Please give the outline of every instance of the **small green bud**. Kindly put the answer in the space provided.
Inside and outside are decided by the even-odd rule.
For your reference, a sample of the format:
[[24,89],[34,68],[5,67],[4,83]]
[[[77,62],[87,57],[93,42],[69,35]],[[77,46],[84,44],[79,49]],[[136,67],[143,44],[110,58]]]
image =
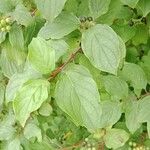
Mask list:
[[140,145],[139,150],[143,150],[143,146],[141,146]]
[[7,18],[5,19],[6,23],[10,23],[11,21],[11,19],[9,18]]
[[133,143],[133,147],[136,147],[137,145],[134,141]]
[[88,140],[88,138],[85,138],[86,143]]
[[3,18],[1,21],[1,25],[5,25],[6,23],[6,22]]
[[86,145],[89,147],[91,147],[91,144],[89,143]]
[[93,22],[93,18],[92,17],[88,17],[87,20],[91,22],[92,20]]
[[133,142],[131,140],[129,143],[129,146],[132,146],[133,144]]
[[2,29],[1,27],[1,31],[4,32],[7,30],[3,27]]
[[82,23],[86,22],[87,18],[85,17],[80,17],[80,22]]
[[11,26],[7,25],[9,26],[6,26],[6,30],[9,31],[11,30]]

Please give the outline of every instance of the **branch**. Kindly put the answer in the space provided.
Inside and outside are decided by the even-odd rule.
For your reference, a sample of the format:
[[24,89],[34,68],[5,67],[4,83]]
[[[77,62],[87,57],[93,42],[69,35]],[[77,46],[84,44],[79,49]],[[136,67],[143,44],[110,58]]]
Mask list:
[[148,92],[143,95],[141,95],[139,99],[142,99],[147,96],[150,96],[150,92]]
[[84,141],[80,140],[82,141],[78,141],[80,142],[74,144],[71,146],[59,149],[60,150],[69,150],[80,147],[81,146],[84,144]]
[[73,60],[74,60],[74,59],[78,52],[79,53],[82,49],[80,48],[82,47],[78,48],[78,50],[71,54],[71,55],[67,61],[63,64],[54,70],[48,79],[48,81],[49,81],[56,77],[65,67],[65,66]]
[[37,9],[34,9],[31,13],[32,18],[33,17],[37,11]]

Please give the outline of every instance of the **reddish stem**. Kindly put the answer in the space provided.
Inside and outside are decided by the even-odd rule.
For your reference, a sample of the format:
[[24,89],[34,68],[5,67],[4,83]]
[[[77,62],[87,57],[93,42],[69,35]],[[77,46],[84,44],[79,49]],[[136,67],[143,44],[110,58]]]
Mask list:
[[79,52],[83,49],[79,48],[76,52],[72,53],[68,60],[63,64],[54,70],[48,79],[48,81],[49,81],[57,76],[65,67],[65,66],[73,60],[74,60],[74,59],[78,52]]

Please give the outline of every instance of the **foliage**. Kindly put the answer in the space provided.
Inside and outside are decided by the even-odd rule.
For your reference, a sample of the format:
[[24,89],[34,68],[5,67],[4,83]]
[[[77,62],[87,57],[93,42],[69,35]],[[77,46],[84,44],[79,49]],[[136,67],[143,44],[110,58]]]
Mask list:
[[122,150],[150,150],[150,38],[150,0],[0,0],[0,150],[69,150],[73,149],[78,150],[107,150],[111,149]]

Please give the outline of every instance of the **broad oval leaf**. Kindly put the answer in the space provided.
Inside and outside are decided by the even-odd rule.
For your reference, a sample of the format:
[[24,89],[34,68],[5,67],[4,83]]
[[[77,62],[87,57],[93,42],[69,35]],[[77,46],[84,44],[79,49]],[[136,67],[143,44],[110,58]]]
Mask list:
[[43,116],[47,116],[46,117],[50,116],[53,111],[53,110],[52,106],[48,103],[43,103],[39,110],[39,114]]
[[0,12],[2,13],[6,13],[10,12],[13,8],[12,4],[11,4],[10,0],[0,0]]
[[21,148],[21,146],[20,139],[17,137],[13,139],[8,141],[7,142],[6,150],[20,150]]
[[137,95],[139,95],[141,90],[146,88],[147,83],[147,79],[145,74],[141,67],[136,64],[130,63],[125,63],[125,64],[121,72],[120,73],[121,77],[125,80],[129,82],[132,87],[134,87],[134,90]]
[[126,125],[130,132],[133,134],[140,126],[141,125],[138,120],[139,110],[139,105],[138,101],[133,101],[133,99],[131,99],[131,101],[127,103],[125,113]]
[[11,14],[15,21],[16,19],[17,23],[22,25],[27,26],[31,23],[33,18],[32,17],[30,13],[24,5],[19,3],[16,7],[14,12]]
[[126,131],[121,129],[117,129],[113,128],[114,129],[108,129],[110,130],[106,131],[106,135],[104,136],[104,140],[107,147],[111,149],[111,148],[116,149],[123,146],[127,141],[129,139],[129,135]]
[[145,97],[141,99],[140,98],[139,105],[139,109],[138,107],[139,110],[138,121],[142,123],[143,122],[150,122],[150,110],[149,112],[150,104],[150,96],[147,96]]
[[119,39],[117,35],[110,27],[106,25],[101,25],[99,24],[93,27],[92,27],[83,33],[82,38],[82,43],[81,41],[83,51],[84,53],[93,65],[97,68],[103,71],[108,72],[116,75],[119,65],[122,55],[120,49],[120,43]]
[[102,109],[101,124],[100,122],[101,128],[104,128],[109,127],[113,125],[120,119],[122,111],[121,113],[121,107],[119,103],[117,102],[108,101],[104,101],[103,103],[102,101]]
[[148,0],[139,0],[138,5],[138,6],[141,10],[143,14],[144,17],[148,16],[147,15],[150,11],[150,1]]
[[48,81],[40,79],[35,79],[37,80],[30,80],[24,84],[22,88],[20,89],[16,95],[16,96],[13,102],[13,106],[16,118],[20,123],[23,127],[24,126],[26,121],[30,115],[30,113],[38,109],[41,105],[48,97],[48,91],[49,85]]
[[5,98],[5,92],[6,86],[4,82],[2,81],[0,81],[0,113],[3,107],[3,105]]
[[0,44],[5,41],[6,37],[6,32],[0,32]]
[[13,75],[10,79],[6,87],[6,91],[5,96],[6,100],[5,98],[6,104],[11,101],[13,101],[17,92],[22,86],[22,85],[30,79],[34,79],[40,77],[41,77],[41,75],[33,70],[30,69],[30,71],[25,71],[22,73],[18,73]]
[[147,128],[149,139],[150,137],[150,122],[148,122],[147,124]]
[[36,137],[37,137],[38,141],[38,142],[42,142],[42,137],[41,130],[34,122],[30,122],[32,123],[28,123],[25,127],[24,129],[24,133],[25,139],[26,137],[29,141],[31,139],[29,138]]
[[55,95],[56,101],[58,105],[65,113],[69,115],[75,124],[78,125],[84,126],[89,130],[95,130],[100,127],[101,113],[102,115],[101,105],[99,104],[100,100],[100,98],[98,90],[95,82],[89,72],[85,67],[78,65],[73,65],[73,64],[64,70],[59,81],[58,81],[56,86]]
[[135,8],[139,0],[121,0],[122,3],[129,6],[133,8]]
[[146,44],[148,40],[149,36],[149,29],[146,25],[142,24],[140,24],[136,26],[136,31],[135,35],[132,39],[132,43],[136,46],[142,44]]
[[55,61],[57,62],[60,57],[66,53],[68,48],[69,48],[68,44],[63,40],[51,40],[50,43],[51,41],[51,46],[55,51]]
[[52,22],[61,12],[67,0],[35,0],[35,2],[39,11],[40,11],[43,17],[48,20]]
[[111,96],[113,99],[119,99],[117,100],[124,98],[128,96],[128,87],[127,83],[123,80],[116,76],[110,75],[106,76],[104,76],[103,80],[105,89]]
[[118,13],[120,12],[122,6],[122,2],[121,4],[120,0],[114,0],[116,1],[112,0],[114,1],[111,0],[111,2],[109,6],[109,9],[106,14],[105,14],[99,17],[101,18],[97,19],[101,22],[100,23],[104,24],[111,25],[114,23],[115,18],[116,18]]
[[55,52],[53,48],[51,46],[50,41],[47,41],[40,37],[36,37],[38,38],[33,38],[31,43],[30,44],[28,48],[29,49],[28,56],[29,61],[33,66],[34,67],[40,72],[43,74],[46,74],[51,72],[55,67]]
[[6,77],[10,78],[13,74],[22,72],[24,67],[24,62],[25,56],[24,58],[24,53],[21,52],[13,48],[8,44],[9,45],[7,45],[4,47],[3,48],[0,59],[0,64],[2,71]]
[[20,50],[24,50],[24,41],[23,32],[20,26],[15,24],[16,25],[13,25],[9,33],[9,39],[11,46],[15,48],[16,49]]
[[111,0],[89,0],[89,8],[91,13],[94,18],[98,18],[100,16],[104,14],[108,11]]
[[1,117],[0,124],[0,139],[1,141],[6,140],[12,139],[15,134],[16,130],[13,126],[15,125],[15,117],[13,113],[14,112],[7,110],[9,111],[8,114],[6,114],[2,119]]
[[141,61],[140,65],[144,71],[147,77],[148,82],[150,85],[150,66],[149,68],[150,64],[150,53],[149,51],[148,55],[144,55],[142,58],[142,63]]
[[51,23],[51,22],[46,23],[44,27],[42,28],[41,29],[38,35],[41,37],[43,37],[45,39],[60,39],[67,35],[78,28],[80,23],[77,17],[72,14],[69,14],[63,13],[59,15],[54,21],[54,22]]

